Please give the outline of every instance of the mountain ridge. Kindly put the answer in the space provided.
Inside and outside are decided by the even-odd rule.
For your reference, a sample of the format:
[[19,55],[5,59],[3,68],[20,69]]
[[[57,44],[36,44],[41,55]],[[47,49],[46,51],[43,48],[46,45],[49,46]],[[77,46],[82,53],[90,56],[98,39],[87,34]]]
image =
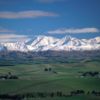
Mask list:
[[29,39],[28,41],[18,42],[9,42],[3,43],[5,42],[0,42],[0,51],[2,51],[6,49],[6,50],[11,51],[16,51],[27,52],[31,51],[30,52],[48,51],[48,50],[55,51],[70,51],[74,50],[78,51],[91,50],[100,50],[100,37],[96,37],[91,39],[81,39],[69,36],[66,36],[60,39],[61,38],[57,38],[50,36],[38,36],[33,39]]

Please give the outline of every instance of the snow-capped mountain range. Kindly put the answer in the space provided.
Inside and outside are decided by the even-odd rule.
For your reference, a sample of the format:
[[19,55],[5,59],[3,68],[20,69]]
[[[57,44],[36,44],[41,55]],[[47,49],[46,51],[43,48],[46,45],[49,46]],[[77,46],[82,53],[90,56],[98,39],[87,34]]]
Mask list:
[[38,36],[32,39],[26,40],[28,41],[14,42],[1,42],[0,45],[0,51],[6,50],[11,51],[19,51],[24,52],[33,51],[31,52],[46,51],[50,50],[59,51],[63,50],[65,51],[80,50],[100,50],[100,37],[96,37],[91,39],[80,39],[69,36],[66,36],[60,39],[59,38],[55,38],[50,36]]

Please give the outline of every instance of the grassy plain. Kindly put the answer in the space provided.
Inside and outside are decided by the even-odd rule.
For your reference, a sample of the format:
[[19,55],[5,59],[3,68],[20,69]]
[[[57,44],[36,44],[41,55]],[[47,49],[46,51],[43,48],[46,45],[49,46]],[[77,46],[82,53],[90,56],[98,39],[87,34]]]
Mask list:
[[[9,72],[10,72],[14,75],[16,75],[20,78],[16,80],[11,79],[7,80],[0,80],[0,94],[19,94],[37,92],[42,92],[46,93],[60,91],[67,94],[71,92],[70,91],[81,89],[85,91],[86,93],[89,91],[94,91],[92,90],[100,91],[100,78],[92,77],[81,77],[81,72],[93,71],[97,71],[100,72],[100,62],[98,61],[88,61],[90,62],[80,61],[82,62],[66,63],[31,63],[33,62],[25,64],[24,63],[20,64],[14,64],[13,66],[9,65],[8,65],[3,66],[3,64],[0,65],[0,75],[6,74]],[[29,98],[25,100],[100,100],[100,96],[84,95],[80,95],[82,96],[63,97],[56,97],[50,98],[52,97],[40,98]],[[50,68],[53,70],[49,71],[44,71],[45,68]]]

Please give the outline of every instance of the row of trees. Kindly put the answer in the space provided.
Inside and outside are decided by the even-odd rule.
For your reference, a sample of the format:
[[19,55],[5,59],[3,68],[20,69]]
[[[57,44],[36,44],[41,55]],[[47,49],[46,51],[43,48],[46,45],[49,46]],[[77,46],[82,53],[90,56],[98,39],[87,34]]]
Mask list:
[[0,79],[18,79],[18,76],[14,75],[13,76],[11,72],[8,72],[8,74],[2,75],[0,75]]
[[39,98],[52,97],[50,98],[55,97],[69,97],[79,95],[89,95],[100,96],[100,92],[94,91],[94,90],[90,92],[88,91],[86,94],[84,90],[76,90],[74,91],[69,92],[71,93],[66,94],[60,91],[48,93],[40,92],[28,93],[22,94],[10,95],[6,94],[2,94],[0,95],[0,99],[3,99],[1,100],[5,99],[9,100],[7,99],[14,100],[22,100],[26,98]]
[[84,76],[86,76],[97,77],[99,76],[99,72],[95,71],[97,72],[93,72],[89,71],[91,72],[85,72],[81,75]]

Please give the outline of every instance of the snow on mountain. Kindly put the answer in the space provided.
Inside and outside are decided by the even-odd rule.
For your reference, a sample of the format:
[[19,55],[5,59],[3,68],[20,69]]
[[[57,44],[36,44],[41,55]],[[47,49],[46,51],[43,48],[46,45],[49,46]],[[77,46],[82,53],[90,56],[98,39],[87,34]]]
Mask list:
[[0,44],[8,49],[6,50],[13,51],[27,51],[27,46],[23,43],[19,42],[13,43],[9,42],[7,43],[2,43]]
[[96,42],[96,44],[100,44],[100,37],[95,37],[97,38],[94,38],[87,41],[91,44],[94,44],[94,46]]
[[33,50],[40,51],[47,50],[53,47],[59,40],[60,39],[55,38],[48,36],[50,37],[46,36],[39,36],[37,37],[36,37],[32,43],[33,44],[27,45],[27,46],[29,50]]
[[5,47],[1,45],[0,46],[0,51],[6,51],[7,50],[6,47]]
[[41,51],[54,50],[58,51],[63,50],[69,51],[74,50],[95,50],[99,49],[100,51],[100,37],[98,37],[90,39],[80,39],[69,36],[65,36],[64,38],[60,39],[49,36],[38,36],[33,39],[30,39],[26,41],[20,42],[14,42],[16,43],[10,42],[4,43],[0,43],[0,51],[4,49],[6,46],[7,50],[12,51],[19,51],[23,52],[32,51],[37,51],[35,52]]

